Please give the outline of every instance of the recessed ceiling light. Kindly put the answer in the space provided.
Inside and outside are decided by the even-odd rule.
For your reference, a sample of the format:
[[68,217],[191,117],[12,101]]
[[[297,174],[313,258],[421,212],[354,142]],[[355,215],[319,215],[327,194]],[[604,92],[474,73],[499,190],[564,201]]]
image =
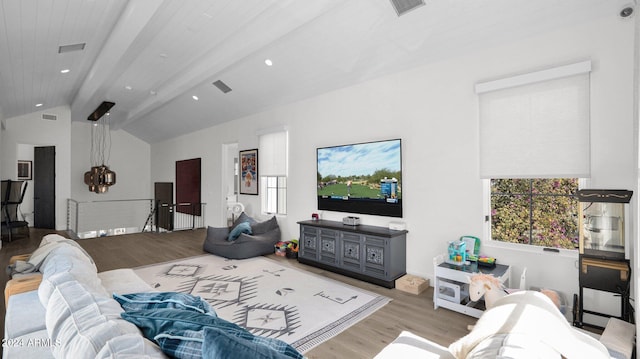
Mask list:
[[36,107],[40,107],[44,105],[42,103],[38,103],[34,106]]
[[265,64],[268,66],[272,66],[273,64],[272,60],[268,59],[265,59]]
[[64,74],[69,73],[70,71],[70,69],[62,69],[60,72]]
[[128,85],[124,87],[126,88],[125,89],[130,91],[131,89],[132,91],[132,87]]
[[194,95],[193,94],[192,98],[197,101],[199,100],[198,96]]

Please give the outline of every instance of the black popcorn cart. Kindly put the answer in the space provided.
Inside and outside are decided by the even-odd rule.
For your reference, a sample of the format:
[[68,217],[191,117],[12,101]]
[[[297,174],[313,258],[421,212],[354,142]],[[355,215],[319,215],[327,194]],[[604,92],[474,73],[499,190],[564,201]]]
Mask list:
[[604,317],[612,317],[612,315],[585,309],[584,296],[584,289],[608,292],[620,297],[621,302],[619,319],[629,322],[633,322],[633,315],[630,300],[631,270],[628,251],[625,240],[625,208],[631,199],[633,192],[625,190],[578,190],[577,196],[580,203],[579,274],[579,294],[574,296],[573,325],[577,327],[589,326],[602,329],[602,327],[584,322],[584,313]]

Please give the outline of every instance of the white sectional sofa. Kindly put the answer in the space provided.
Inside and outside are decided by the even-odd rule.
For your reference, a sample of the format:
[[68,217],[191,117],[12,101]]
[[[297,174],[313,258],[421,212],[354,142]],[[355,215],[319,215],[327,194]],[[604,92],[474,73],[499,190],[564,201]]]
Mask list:
[[3,358],[11,359],[38,358],[117,358],[126,356],[140,358],[167,358],[154,343],[144,338],[138,327],[120,318],[122,308],[112,297],[113,293],[125,294],[153,290],[130,269],[121,269],[99,273],[90,257],[74,242],[57,235],[49,235],[44,237],[41,244],[28,260],[17,266],[30,272],[37,268],[36,274],[16,274],[14,281],[23,281],[18,286],[35,280],[37,289],[22,293],[12,294],[11,280],[7,286],[5,328],[3,343]]

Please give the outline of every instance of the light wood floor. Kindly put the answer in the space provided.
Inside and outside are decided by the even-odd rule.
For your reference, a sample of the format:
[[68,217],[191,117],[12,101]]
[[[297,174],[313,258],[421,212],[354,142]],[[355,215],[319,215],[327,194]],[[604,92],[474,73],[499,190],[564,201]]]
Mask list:
[[[419,295],[413,295],[393,289],[384,288],[327,271],[298,263],[298,261],[272,255],[267,257],[280,261],[282,265],[290,266],[305,270],[358,287],[390,297],[392,301],[376,312],[340,334],[304,354],[310,358],[371,358],[397,337],[402,330],[407,330],[440,344],[446,346],[467,333],[467,325],[474,323],[476,319],[445,309],[433,310],[433,287]],[[94,259],[99,271],[140,266],[202,254],[202,246],[206,233],[204,229],[158,234],[143,233],[83,240],[78,241]],[[38,245],[42,236],[53,231],[32,229],[30,237],[17,239],[9,243],[4,242],[0,251],[0,260],[5,268],[12,255],[32,252]],[[7,280],[6,272],[0,273],[0,281],[3,287]],[[4,303],[0,303],[2,314],[0,320],[3,328],[5,310]]]

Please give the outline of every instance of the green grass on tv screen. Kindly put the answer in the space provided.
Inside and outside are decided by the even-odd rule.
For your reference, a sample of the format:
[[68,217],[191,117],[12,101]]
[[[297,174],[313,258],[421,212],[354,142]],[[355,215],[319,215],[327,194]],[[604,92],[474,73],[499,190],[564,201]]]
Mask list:
[[[380,194],[380,187],[371,187],[367,185],[354,183],[353,182],[350,193],[350,197],[355,198],[383,198]],[[322,189],[318,189],[318,196],[341,196],[343,197],[348,195],[348,189],[346,183],[335,183],[337,184],[326,185]],[[401,197],[401,192],[397,191],[397,198],[400,199]]]

